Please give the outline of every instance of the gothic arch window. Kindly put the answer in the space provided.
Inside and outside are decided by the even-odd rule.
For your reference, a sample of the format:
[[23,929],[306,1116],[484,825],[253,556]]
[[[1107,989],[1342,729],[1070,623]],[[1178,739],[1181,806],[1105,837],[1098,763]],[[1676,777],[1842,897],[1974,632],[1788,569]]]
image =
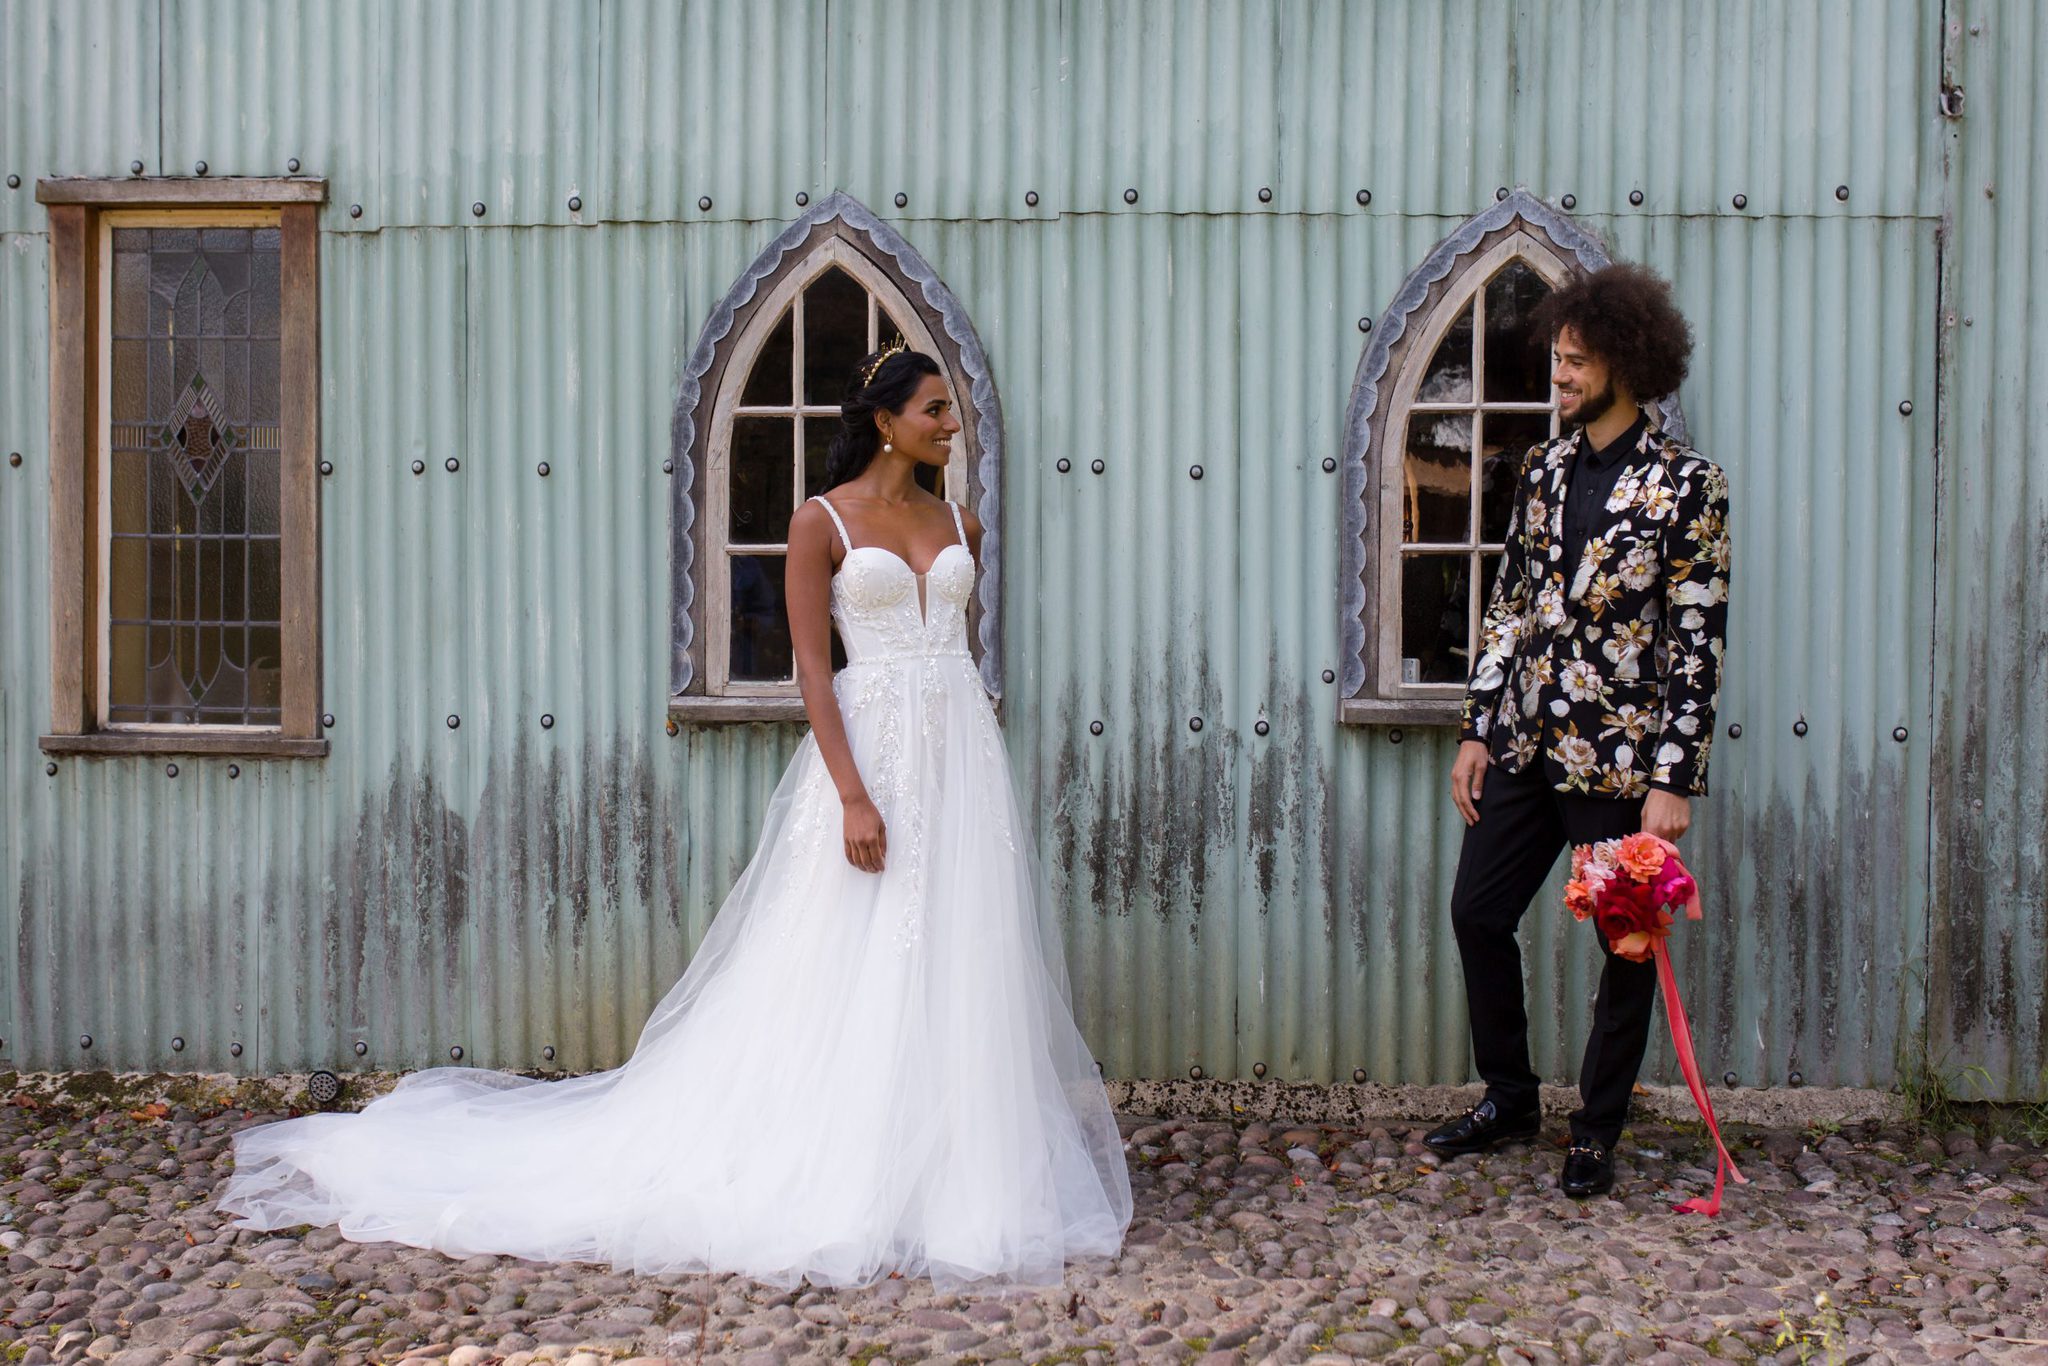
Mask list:
[[819,488],[847,377],[859,359],[896,334],[940,360],[964,428],[948,469],[933,472],[929,488],[976,511],[984,524],[983,571],[968,625],[987,686],[1000,695],[998,476],[1001,450],[1000,417],[985,357],[964,310],[911,246],[851,197],[836,193],[790,226],[755,261],[707,321],[679,393],[671,459],[673,576],[670,716],[692,722],[801,719],[781,581],[791,513]]
[[[1344,665],[1341,719],[1352,723],[1424,724],[1456,722],[1488,592],[1501,558],[1515,473],[1526,450],[1558,434],[1547,352],[1528,332],[1530,312],[1550,292],[1609,261],[1596,238],[1525,191],[1516,191],[1445,238],[1407,280],[1373,329],[1352,395],[1347,431],[1344,537]],[[1683,433],[1674,399],[1657,404],[1661,421]]]

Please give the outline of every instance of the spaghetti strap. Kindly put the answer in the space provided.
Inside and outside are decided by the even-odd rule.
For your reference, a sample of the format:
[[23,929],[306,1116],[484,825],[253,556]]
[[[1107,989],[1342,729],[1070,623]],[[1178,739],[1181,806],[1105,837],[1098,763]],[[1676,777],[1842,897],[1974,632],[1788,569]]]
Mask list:
[[947,500],[954,521],[959,542],[964,547],[968,547],[968,541],[965,533],[959,503]]
[[834,524],[845,548],[849,552],[853,549],[845,524],[831,503],[822,495],[817,495],[812,499],[822,505]]

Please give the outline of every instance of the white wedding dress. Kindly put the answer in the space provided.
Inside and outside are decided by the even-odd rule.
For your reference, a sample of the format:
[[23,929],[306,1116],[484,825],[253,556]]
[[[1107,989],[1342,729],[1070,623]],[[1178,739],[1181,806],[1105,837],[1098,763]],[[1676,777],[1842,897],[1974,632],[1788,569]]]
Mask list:
[[928,1275],[940,1289],[1056,1286],[1069,1258],[1117,1253],[1133,1208],[1122,1145],[1092,1058],[1072,1019],[1059,939],[1040,898],[999,731],[965,640],[975,566],[963,533],[921,577],[888,549],[850,546],[831,584],[831,610],[850,662],[832,681],[857,765],[887,825],[886,869],[857,871],[843,854],[841,805],[813,737],[803,740],[771,801],[757,850],[681,979],[652,1014],[630,1059],[614,1071],[554,1082],[453,1067],[416,1073],[358,1114],[313,1115],[243,1131],[219,1207],[252,1229],[334,1224],[347,1238],[552,1261],[596,1261],[639,1272],[731,1270],[771,1284],[863,1285],[895,1272]]

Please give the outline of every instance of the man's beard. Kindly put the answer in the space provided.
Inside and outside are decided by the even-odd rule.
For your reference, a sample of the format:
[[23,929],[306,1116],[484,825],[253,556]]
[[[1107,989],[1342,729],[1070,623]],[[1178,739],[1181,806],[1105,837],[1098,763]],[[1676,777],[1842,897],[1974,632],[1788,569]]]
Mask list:
[[1578,425],[1587,426],[1599,420],[1615,406],[1617,396],[1611,379],[1597,392],[1583,395],[1580,403],[1570,420]]

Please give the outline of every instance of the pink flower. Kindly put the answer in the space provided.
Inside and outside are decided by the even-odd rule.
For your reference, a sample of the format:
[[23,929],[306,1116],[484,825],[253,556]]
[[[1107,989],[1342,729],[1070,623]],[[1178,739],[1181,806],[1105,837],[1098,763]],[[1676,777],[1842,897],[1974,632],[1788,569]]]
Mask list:
[[1576,878],[1567,882],[1564,892],[1565,904],[1578,921],[1583,921],[1594,915],[1595,905],[1594,890],[1587,883]]

